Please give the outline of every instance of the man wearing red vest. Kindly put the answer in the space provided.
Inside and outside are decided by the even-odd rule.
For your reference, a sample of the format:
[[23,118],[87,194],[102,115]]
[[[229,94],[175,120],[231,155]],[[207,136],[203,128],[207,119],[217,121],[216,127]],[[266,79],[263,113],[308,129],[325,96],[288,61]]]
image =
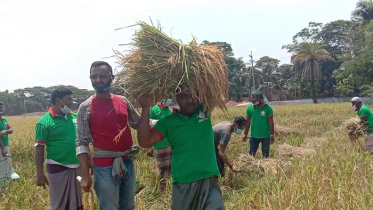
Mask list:
[[90,70],[90,78],[96,93],[85,101],[80,105],[77,114],[77,154],[80,163],[82,176],[81,185],[84,191],[89,192],[92,182],[89,172],[90,163],[89,165],[89,143],[93,143],[93,160],[94,188],[98,198],[100,210],[115,209],[134,209],[135,193],[135,171],[133,161],[127,152],[132,149],[133,143],[130,127],[135,128],[139,120],[139,116],[126,98],[122,96],[111,94],[109,91],[114,78],[112,68],[107,62],[97,61],[92,64]]

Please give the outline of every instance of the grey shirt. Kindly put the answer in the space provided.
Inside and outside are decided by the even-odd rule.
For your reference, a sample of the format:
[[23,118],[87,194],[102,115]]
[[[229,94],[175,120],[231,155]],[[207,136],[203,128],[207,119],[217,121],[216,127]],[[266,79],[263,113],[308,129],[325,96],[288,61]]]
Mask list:
[[231,135],[231,127],[232,123],[228,121],[223,121],[213,126],[214,137],[215,147],[217,148],[219,144],[222,145],[227,146],[228,142],[230,141]]

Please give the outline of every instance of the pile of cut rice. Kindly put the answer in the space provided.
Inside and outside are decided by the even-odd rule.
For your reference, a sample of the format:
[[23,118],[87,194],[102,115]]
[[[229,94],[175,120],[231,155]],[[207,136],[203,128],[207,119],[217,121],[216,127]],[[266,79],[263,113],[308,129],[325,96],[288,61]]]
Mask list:
[[366,135],[369,128],[369,125],[366,123],[363,124],[361,123],[359,118],[350,118],[344,122],[342,126],[344,127],[347,132],[348,137],[349,135],[350,140],[357,140],[357,139]]
[[206,113],[211,113],[216,106],[226,111],[225,103],[228,96],[228,91],[229,87],[228,78],[228,71],[222,51],[217,46],[199,45],[194,37],[189,44],[183,44],[179,41],[170,37],[161,31],[160,27],[155,27],[144,22],[140,21],[134,26],[139,26],[140,30],[136,32],[130,44],[131,50],[126,54],[115,51],[118,62],[121,66],[123,70],[117,75],[120,86],[124,87],[127,93],[136,98],[144,94],[150,96],[154,101],[159,101],[170,96],[180,84],[187,83],[189,90],[198,97]]

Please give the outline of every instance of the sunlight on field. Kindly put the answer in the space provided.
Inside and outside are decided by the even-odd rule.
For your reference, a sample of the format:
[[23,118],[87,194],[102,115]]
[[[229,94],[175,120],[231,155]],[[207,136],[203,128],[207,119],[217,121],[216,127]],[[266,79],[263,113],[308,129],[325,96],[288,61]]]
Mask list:
[[[292,158],[288,167],[283,167],[280,173],[275,174],[271,173],[253,172],[234,175],[230,172],[220,181],[225,203],[227,209],[355,209],[373,209],[373,162],[371,156],[361,150],[361,143],[356,145],[349,142],[346,134],[339,127],[343,121],[356,116],[356,114],[348,103],[325,104],[274,106],[276,126],[287,129],[287,133],[281,136],[280,142],[275,144],[271,149],[272,158],[280,159],[278,152],[280,143],[285,143],[289,145],[312,148],[316,150],[316,155],[300,158]],[[47,191],[35,186],[34,142],[34,128],[37,118],[15,118],[9,117],[10,122],[14,129],[14,134],[10,136],[10,143],[13,159],[13,166],[22,178],[18,181],[10,183],[10,187],[0,194],[0,209],[14,210],[19,209],[49,209],[49,199]],[[154,160],[146,156],[144,148],[136,159],[137,184],[136,209],[160,209],[169,209],[170,199],[170,181],[167,191],[162,195],[155,190],[157,170]],[[228,150],[228,156],[233,159],[238,158],[240,154],[246,154],[248,150],[247,142],[242,142],[239,136],[234,134]],[[229,108],[228,113],[224,113],[218,110],[213,113],[213,124],[226,120],[232,121],[236,115],[245,115],[245,108]],[[89,194],[85,194],[85,209],[97,209],[97,198],[91,199]]]

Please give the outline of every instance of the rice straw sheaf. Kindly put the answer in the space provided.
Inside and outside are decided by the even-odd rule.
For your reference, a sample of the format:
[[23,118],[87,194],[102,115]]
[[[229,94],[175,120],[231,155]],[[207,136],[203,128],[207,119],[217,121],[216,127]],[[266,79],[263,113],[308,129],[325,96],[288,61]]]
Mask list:
[[187,46],[161,32],[161,29],[140,21],[135,25],[140,26],[140,30],[136,32],[130,45],[132,47],[129,53],[124,55],[118,51],[115,51],[118,62],[122,67],[119,80],[125,88],[127,93],[134,97],[138,97],[144,94],[150,96],[155,101],[159,101],[170,96],[181,83],[186,82],[192,93],[197,95],[206,112],[211,113],[214,108],[218,107],[224,110],[226,109],[225,102],[228,95],[228,90],[229,86],[228,79],[228,71],[222,51],[216,46],[198,45],[195,37]]
[[367,123],[362,124],[361,122],[360,124],[360,119],[358,118],[350,118],[343,123],[343,128],[345,128],[350,139],[351,140],[356,140],[360,137],[361,137],[365,136],[368,130],[369,126]]

